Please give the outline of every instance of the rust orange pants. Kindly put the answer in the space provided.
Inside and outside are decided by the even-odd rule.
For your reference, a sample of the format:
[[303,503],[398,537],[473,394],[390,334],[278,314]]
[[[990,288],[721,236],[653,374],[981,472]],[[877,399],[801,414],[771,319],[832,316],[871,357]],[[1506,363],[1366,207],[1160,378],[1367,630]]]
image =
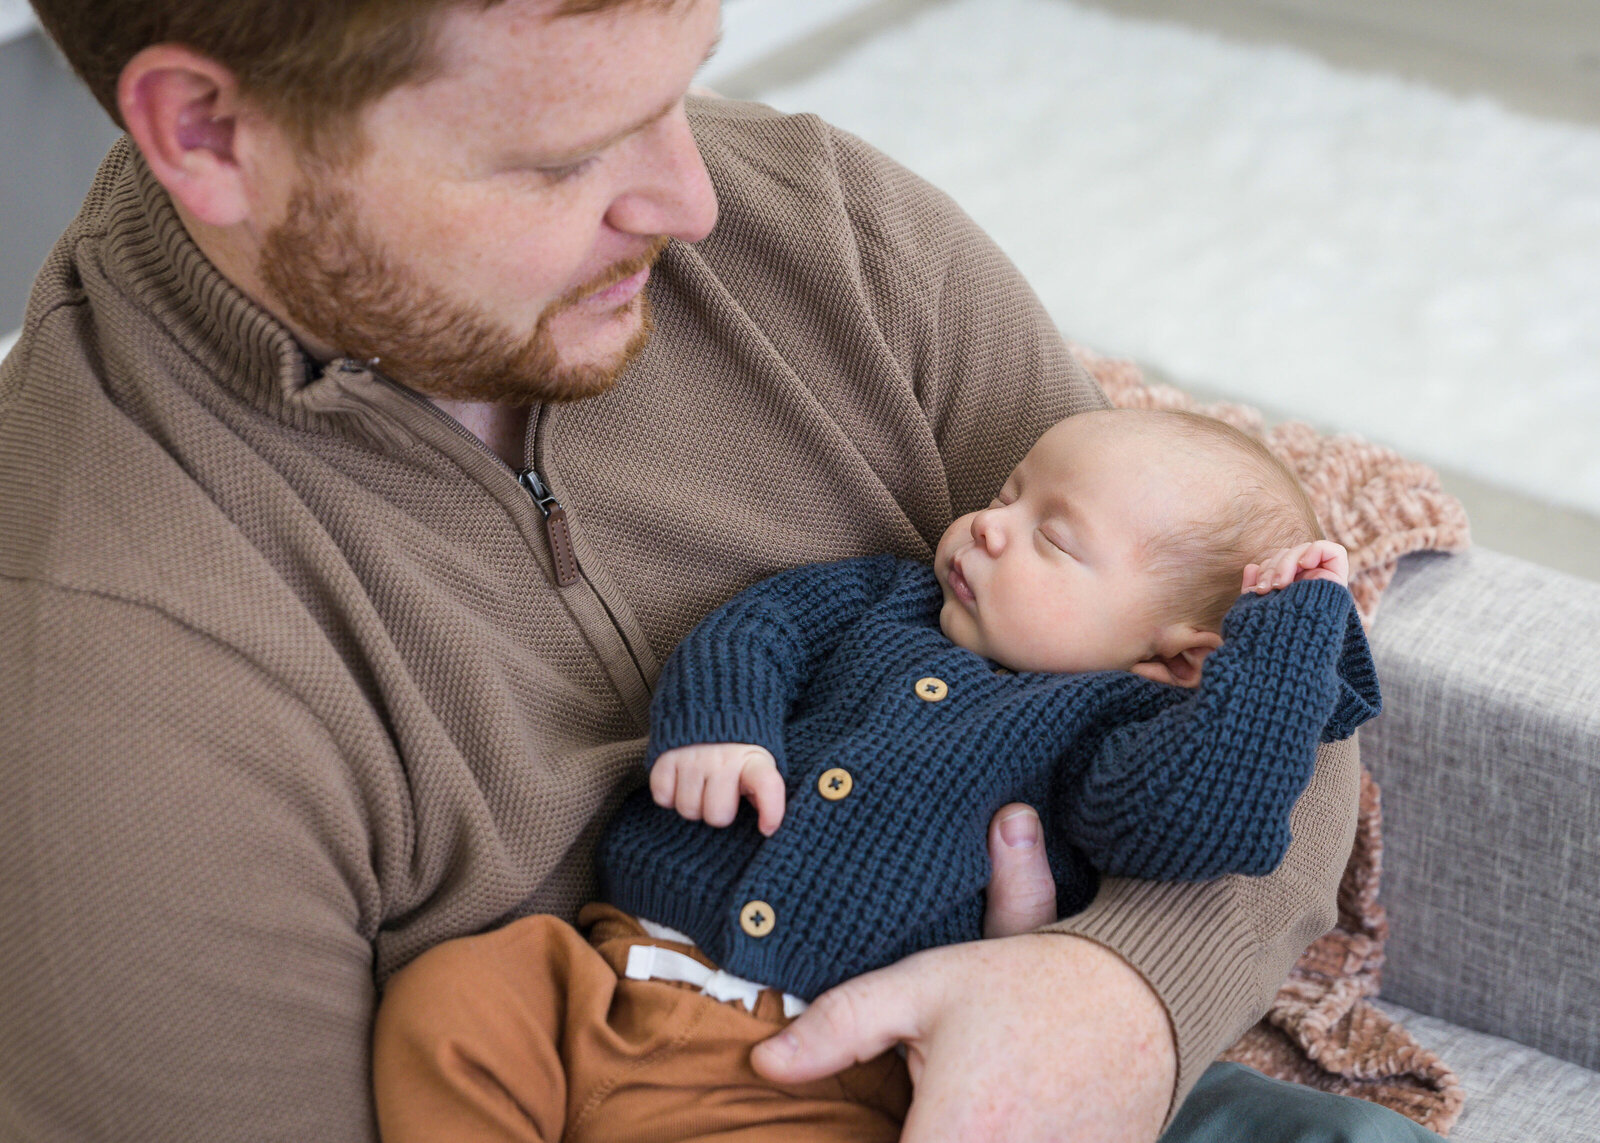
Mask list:
[[696,948],[651,938],[633,919],[608,905],[585,907],[577,929],[551,916],[531,916],[486,934],[440,944],[396,975],[388,985],[375,1025],[373,1070],[379,1123],[384,1142],[483,1140],[668,1143],[675,1141],[897,1141],[912,1088],[903,1061],[892,1051],[829,1079],[798,1085],[774,1085],[751,1069],[750,1050],[785,1024],[780,993],[762,991],[754,1010],[703,996],[690,984],[624,977],[630,946],[656,943],[709,963]]

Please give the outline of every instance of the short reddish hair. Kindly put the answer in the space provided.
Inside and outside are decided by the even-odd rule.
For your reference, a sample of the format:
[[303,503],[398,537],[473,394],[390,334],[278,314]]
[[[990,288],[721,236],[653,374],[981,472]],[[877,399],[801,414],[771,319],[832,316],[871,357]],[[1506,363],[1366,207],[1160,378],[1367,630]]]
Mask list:
[[[425,77],[434,64],[434,34],[439,18],[454,8],[490,9],[502,0],[30,0],[41,23],[94,96],[120,126],[124,126],[117,105],[117,85],[123,69],[140,50],[162,43],[183,44],[232,71],[244,93],[304,146],[313,151],[349,132],[360,109],[399,85]],[[634,0],[565,0],[553,15],[581,15],[638,2]]]

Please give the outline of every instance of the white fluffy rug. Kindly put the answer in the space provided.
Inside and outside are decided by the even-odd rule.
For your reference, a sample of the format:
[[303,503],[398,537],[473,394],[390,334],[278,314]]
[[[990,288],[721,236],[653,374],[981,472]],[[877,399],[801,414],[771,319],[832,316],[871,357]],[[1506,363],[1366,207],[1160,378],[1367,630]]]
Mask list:
[[1069,335],[1111,353],[1134,356],[1184,382],[1393,445],[1414,456],[1600,515],[1600,130],[1516,115],[1485,99],[1464,99],[1392,78],[1340,72],[1299,51],[1233,44],[1189,29],[1117,18],[1059,0],[956,0],[870,41],[804,83],[763,96],[783,110],[812,110],[860,134],[952,194],[1011,254]]

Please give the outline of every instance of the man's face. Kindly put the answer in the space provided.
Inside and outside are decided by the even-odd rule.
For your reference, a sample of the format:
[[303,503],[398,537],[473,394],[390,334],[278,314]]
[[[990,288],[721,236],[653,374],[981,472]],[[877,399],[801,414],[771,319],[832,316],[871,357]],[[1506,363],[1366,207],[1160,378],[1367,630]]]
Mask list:
[[551,19],[554,0],[510,0],[486,11],[463,5],[441,19],[438,74],[386,94],[361,114],[366,148],[355,164],[329,169],[310,161],[288,198],[283,219],[263,236],[260,279],[302,336],[323,352],[378,359],[380,371],[422,393],[460,400],[530,401],[584,397],[603,390],[644,342],[650,325],[644,290],[649,265],[671,237],[694,242],[708,235],[716,216],[716,200],[684,116],[683,95],[717,37],[718,0],[641,1],[596,14]]
[[1047,432],[1012,472],[988,508],[958,518],[946,529],[935,554],[935,573],[944,593],[940,628],[953,642],[1014,670],[1058,672],[1129,669],[1152,655],[1168,609],[1164,584],[1149,568],[1145,547],[1190,515],[1194,496],[1209,497],[1172,464],[1172,441],[1135,427],[1115,413],[1086,413],[1066,419]]

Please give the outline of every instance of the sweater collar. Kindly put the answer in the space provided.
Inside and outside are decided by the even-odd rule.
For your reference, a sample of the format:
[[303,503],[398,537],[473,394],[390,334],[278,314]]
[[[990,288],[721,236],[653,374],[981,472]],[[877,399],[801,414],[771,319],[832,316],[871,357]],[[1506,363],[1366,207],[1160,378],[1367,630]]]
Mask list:
[[96,186],[106,205],[105,253],[107,269],[127,296],[161,325],[204,369],[203,383],[220,385],[254,406],[300,429],[330,428],[329,417],[380,445],[394,446],[396,425],[374,406],[393,405],[393,387],[361,363],[342,360],[323,365],[310,357],[285,325],[247,296],[207,258],[184,226],[170,198],[132,142],[124,136],[109,155]]

